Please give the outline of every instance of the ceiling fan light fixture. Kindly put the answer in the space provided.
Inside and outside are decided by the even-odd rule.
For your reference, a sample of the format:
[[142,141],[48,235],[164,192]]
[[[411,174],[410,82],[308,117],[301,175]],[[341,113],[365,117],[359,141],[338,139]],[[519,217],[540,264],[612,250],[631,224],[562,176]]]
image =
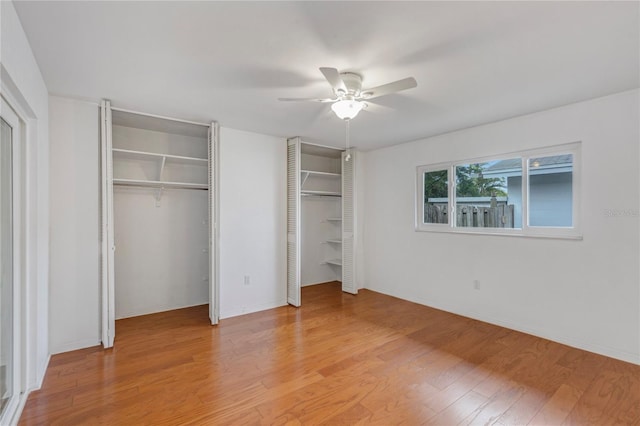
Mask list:
[[350,99],[344,99],[339,101],[332,104],[331,108],[334,112],[339,118],[344,120],[348,120],[352,119],[357,116],[360,111],[364,108],[365,103],[356,100]]

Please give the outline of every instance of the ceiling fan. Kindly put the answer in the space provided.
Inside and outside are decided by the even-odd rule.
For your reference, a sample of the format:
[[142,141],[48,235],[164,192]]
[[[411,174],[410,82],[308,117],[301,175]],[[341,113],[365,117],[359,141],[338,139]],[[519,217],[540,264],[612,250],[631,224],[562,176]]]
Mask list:
[[327,103],[332,103],[331,108],[338,117],[344,120],[349,120],[355,117],[366,105],[365,101],[401,91],[417,87],[417,83],[414,77],[410,77],[382,85],[367,89],[362,89],[362,76],[358,74],[350,72],[339,73],[336,68],[321,67],[320,70],[331,86],[335,97],[323,99],[313,98],[279,98],[280,101],[305,101]]

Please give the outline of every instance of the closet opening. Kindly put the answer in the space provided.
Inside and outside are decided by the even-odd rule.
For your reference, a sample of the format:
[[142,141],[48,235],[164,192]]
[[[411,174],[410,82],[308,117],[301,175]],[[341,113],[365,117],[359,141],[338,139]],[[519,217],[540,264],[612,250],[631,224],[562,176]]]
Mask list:
[[305,143],[301,143],[300,167],[301,185],[300,193],[301,197],[301,251],[301,286],[324,285],[336,287],[336,291],[340,291],[340,286],[335,286],[336,282],[342,283],[342,202],[341,183],[342,173],[341,156],[342,150]]
[[111,347],[116,330],[115,320],[202,305],[209,305],[209,319],[204,313],[202,323],[217,323],[215,258],[215,161],[215,134],[218,127],[120,110],[103,104],[106,109],[103,153],[108,161],[104,162],[106,192],[103,198],[103,234],[107,242],[103,250],[103,297],[107,297],[107,304],[103,303],[103,320],[112,324],[103,333],[104,347]]
[[[287,252],[288,274],[287,282],[288,302],[297,307],[303,302],[301,288],[319,285],[329,286],[339,291],[356,294],[353,259],[354,247],[354,151],[322,146],[301,141],[299,137],[288,140],[288,221]],[[305,291],[308,296],[319,292]]]

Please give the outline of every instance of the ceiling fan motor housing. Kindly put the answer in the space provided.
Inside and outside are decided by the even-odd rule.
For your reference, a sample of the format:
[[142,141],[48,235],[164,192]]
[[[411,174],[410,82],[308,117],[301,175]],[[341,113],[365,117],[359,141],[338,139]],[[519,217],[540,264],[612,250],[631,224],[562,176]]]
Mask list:
[[356,97],[360,95],[362,88],[362,76],[358,74],[349,72],[339,73],[344,84],[347,89],[347,93],[339,93],[342,91],[338,89],[336,95],[341,96],[348,95]]

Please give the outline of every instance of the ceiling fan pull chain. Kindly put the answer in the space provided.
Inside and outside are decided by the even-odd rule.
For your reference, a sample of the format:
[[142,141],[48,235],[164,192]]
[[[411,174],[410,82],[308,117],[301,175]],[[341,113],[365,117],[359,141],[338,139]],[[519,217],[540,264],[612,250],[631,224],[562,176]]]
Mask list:
[[348,153],[349,148],[350,130],[350,119],[346,119],[345,121],[344,119],[346,126],[346,146],[345,150],[347,151],[347,156],[346,154],[345,161],[347,162],[350,160],[351,156],[349,152]]
[[346,124],[346,150],[350,149],[349,148],[350,128],[349,130],[350,124],[350,120],[345,120]]

